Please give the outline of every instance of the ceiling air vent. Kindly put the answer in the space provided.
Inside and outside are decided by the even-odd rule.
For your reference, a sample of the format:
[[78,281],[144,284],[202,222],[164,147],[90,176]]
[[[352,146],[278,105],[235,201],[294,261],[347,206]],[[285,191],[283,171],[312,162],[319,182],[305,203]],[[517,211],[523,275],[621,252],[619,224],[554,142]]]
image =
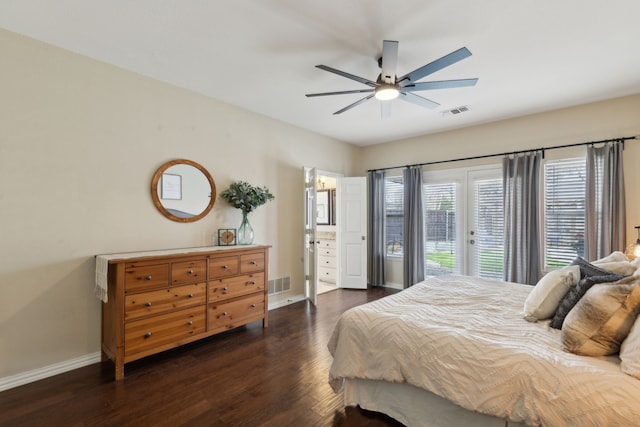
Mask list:
[[471,109],[467,106],[461,106],[450,110],[444,111],[442,112],[443,116],[453,115],[457,115],[464,112],[468,111]]

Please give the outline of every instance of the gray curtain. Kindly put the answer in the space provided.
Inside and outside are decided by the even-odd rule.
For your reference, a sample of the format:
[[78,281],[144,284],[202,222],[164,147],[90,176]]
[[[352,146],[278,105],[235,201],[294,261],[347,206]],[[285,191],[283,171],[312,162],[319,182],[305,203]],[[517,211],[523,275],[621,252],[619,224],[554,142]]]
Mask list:
[[540,230],[539,225],[539,184],[541,157],[541,152],[503,159],[503,177],[505,233],[505,280],[525,284],[536,284],[539,279]]
[[626,224],[625,209],[625,195],[623,169],[623,142],[614,142],[597,148],[592,146],[587,147],[587,159],[585,212],[585,259],[592,260],[601,258],[616,250],[625,251],[625,228]]
[[424,250],[424,232],[423,217],[422,184],[423,180],[421,167],[408,167],[403,171],[404,191],[404,216],[403,239],[403,266],[404,288],[408,288],[414,284],[424,280],[424,267],[425,263]]
[[386,282],[386,243],[385,220],[386,216],[385,207],[385,171],[369,171],[367,176],[368,178],[369,200],[369,212],[368,233],[369,237],[368,248],[368,274],[369,284],[373,286],[383,286]]

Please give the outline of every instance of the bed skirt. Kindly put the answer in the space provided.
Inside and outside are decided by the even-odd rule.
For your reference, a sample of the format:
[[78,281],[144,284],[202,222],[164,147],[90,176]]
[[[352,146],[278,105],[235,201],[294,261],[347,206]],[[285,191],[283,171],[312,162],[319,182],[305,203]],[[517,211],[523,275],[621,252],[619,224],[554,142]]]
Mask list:
[[524,423],[510,422],[491,416],[470,411],[456,405],[447,400],[427,391],[405,383],[392,383],[388,382],[362,379],[345,379],[343,393],[345,406],[359,406],[364,409],[383,413],[410,427],[440,427],[463,426],[486,427],[526,427]]

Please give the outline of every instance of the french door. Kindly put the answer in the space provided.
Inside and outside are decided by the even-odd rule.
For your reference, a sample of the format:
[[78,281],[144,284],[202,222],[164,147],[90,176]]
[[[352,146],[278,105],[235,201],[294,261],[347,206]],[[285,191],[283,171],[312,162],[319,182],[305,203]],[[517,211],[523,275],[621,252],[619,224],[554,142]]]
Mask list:
[[425,208],[425,275],[463,274],[489,278],[502,279],[504,266],[503,233],[502,178],[501,169],[500,168],[462,169],[424,173],[423,189]]

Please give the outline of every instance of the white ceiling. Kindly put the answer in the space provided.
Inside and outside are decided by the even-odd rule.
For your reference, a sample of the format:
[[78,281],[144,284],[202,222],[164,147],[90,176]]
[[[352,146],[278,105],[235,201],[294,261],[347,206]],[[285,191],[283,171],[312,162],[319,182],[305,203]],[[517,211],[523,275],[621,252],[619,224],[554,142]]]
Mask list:
[[[640,93],[640,1],[636,0],[430,0],[83,0],[0,0],[0,27],[292,124],[360,146],[482,123],[626,95]],[[367,86],[313,67],[319,63],[375,81],[379,72],[376,60],[381,53],[383,39],[399,41],[398,76],[406,73],[466,45],[473,55],[420,81],[479,77],[476,87],[439,90],[419,93],[441,104],[435,111],[397,100],[393,102],[392,117],[382,120],[377,100],[373,99],[340,115],[331,114],[363,96],[355,95],[307,98],[306,93],[359,89]],[[443,115],[443,111],[466,105],[471,111],[457,115]]]

